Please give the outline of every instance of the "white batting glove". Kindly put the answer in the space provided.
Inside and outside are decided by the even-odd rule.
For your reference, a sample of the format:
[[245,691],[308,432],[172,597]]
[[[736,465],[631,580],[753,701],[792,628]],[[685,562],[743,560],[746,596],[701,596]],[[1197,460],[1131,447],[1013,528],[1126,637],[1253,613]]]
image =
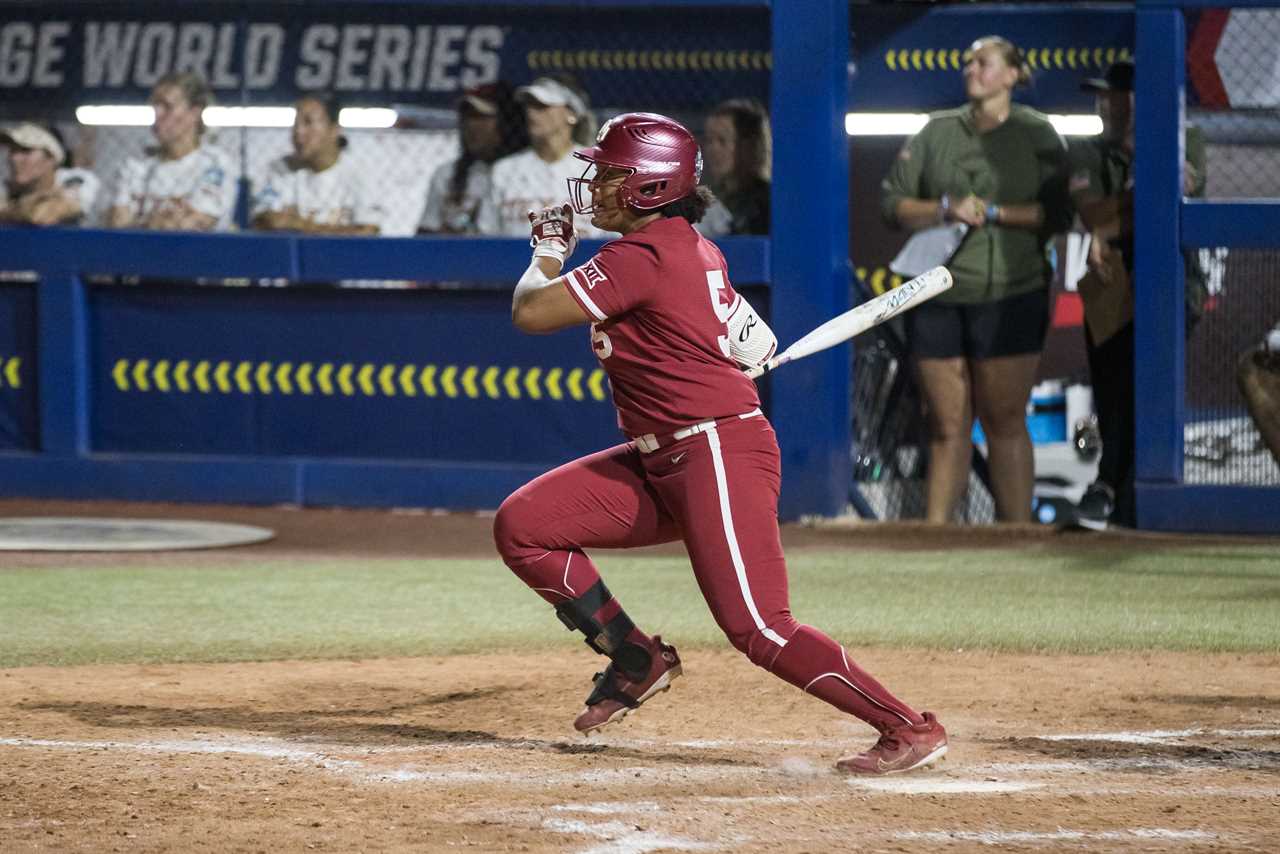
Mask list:
[[543,257],[555,259],[563,265],[575,250],[578,244],[578,238],[574,231],[573,212],[569,203],[561,206],[543,208],[540,213],[528,212],[532,234],[530,245],[534,248],[533,257]]

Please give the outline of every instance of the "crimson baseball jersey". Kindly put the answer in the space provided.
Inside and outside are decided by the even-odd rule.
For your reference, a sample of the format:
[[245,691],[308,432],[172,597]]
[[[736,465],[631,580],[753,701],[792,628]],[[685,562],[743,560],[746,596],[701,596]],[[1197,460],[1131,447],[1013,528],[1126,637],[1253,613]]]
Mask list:
[[609,378],[622,432],[629,436],[670,433],[700,421],[748,412],[760,405],[756,387],[731,358],[726,323],[738,298],[731,285],[722,253],[682,217],[661,218],[628,235],[606,244],[594,258],[566,274],[569,292],[591,318],[592,346]]

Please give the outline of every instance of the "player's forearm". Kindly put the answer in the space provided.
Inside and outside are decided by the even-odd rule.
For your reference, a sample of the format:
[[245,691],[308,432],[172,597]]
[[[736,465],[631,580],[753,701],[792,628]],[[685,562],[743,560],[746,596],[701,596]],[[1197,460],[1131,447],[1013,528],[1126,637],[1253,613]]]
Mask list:
[[947,219],[947,211],[942,200],[910,198],[903,198],[897,204],[894,213],[897,222],[904,228],[911,230],[918,230],[938,225]]
[[543,257],[534,257],[529,266],[519,280],[513,293],[512,314],[513,325],[527,332],[553,331],[544,327],[539,321],[537,305],[539,294],[557,278],[562,268],[561,264],[553,258]]
[[348,225],[324,225],[313,229],[307,229],[314,233],[336,235],[367,236],[377,236],[380,232],[378,225],[364,224],[350,224]]
[[992,205],[994,217],[988,215],[988,221],[1007,228],[1015,228],[1036,231],[1044,225],[1044,207],[1039,203],[1026,203],[1024,204]]
[[71,196],[57,195],[44,200],[33,208],[30,220],[35,225],[55,225],[64,223],[73,222],[82,214],[79,202]]
[[1076,201],[1076,209],[1085,227],[1091,231],[1099,228],[1121,217],[1124,206],[1123,201],[1120,197],[1100,197]]

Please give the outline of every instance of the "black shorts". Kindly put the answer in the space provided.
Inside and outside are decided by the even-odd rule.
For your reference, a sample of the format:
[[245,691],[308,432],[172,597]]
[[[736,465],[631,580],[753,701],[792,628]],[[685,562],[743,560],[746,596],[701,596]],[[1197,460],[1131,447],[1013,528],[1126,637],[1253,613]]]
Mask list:
[[968,304],[928,302],[905,313],[906,332],[913,353],[919,358],[958,358],[978,359],[1039,353],[1043,348],[1049,325],[1049,288],[1042,289],[992,302]]

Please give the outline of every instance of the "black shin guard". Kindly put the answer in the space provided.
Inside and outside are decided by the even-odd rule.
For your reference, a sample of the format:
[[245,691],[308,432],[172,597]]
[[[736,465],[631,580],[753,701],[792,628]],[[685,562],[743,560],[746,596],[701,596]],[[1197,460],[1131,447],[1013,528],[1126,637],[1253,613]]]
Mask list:
[[580,631],[585,635],[585,643],[595,651],[610,658],[624,673],[633,678],[640,678],[647,674],[651,663],[651,652],[644,647],[627,641],[628,636],[635,630],[635,626],[622,609],[604,625],[598,622],[594,615],[613,598],[602,580],[598,580],[591,588],[578,598],[555,606],[556,615],[568,629]]

